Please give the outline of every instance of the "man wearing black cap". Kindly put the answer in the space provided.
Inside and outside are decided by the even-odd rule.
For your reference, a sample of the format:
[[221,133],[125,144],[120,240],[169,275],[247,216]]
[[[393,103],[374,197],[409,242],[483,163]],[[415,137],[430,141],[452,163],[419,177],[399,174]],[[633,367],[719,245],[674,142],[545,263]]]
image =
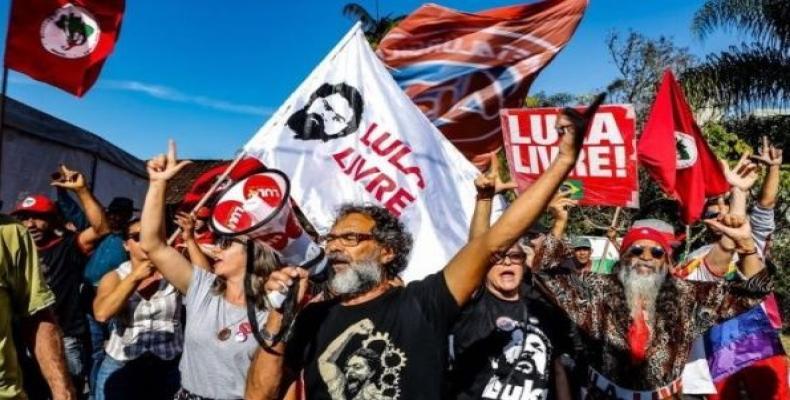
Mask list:
[[77,233],[63,229],[63,220],[55,202],[43,195],[28,196],[19,203],[12,214],[19,219],[31,234],[37,248],[43,274],[47,283],[55,294],[54,312],[64,335],[64,341],[68,366],[78,393],[83,388],[86,370],[85,366],[85,336],[88,332],[81,301],[82,276],[87,254],[91,253],[99,240],[109,232],[109,226],[103,209],[87,187],[82,174],[62,166],[58,178],[50,184],[72,191],[84,208],[90,227]]

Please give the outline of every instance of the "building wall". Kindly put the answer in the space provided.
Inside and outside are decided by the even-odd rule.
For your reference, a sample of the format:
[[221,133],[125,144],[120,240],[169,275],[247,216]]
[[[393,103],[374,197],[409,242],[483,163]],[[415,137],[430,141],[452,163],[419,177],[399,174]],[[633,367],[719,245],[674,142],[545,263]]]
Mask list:
[[[52,173],[57,171],[61,163],[84,173],[100,202],[106,206],[114,196],[125,196],[133,199],[136,207],[140,208],[148,182],[143,178],[115,166],[98,158],[91,153],[27,135],[6,125],[2,138],[2,158],[0,182],[0,198],[3,202],[2,212],[6,213],[10,212],[18,200],[28,194],[41,193],[54,197],[56,191],[49,185]],[[95,186],[92,180],[95,167]]]

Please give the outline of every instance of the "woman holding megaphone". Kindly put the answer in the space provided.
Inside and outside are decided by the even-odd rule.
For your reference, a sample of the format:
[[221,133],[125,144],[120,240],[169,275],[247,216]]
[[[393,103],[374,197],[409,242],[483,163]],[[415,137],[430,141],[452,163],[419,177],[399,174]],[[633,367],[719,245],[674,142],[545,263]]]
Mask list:
[[213,273],[197,267],[175,249],[167,245],[164,237],[165,205],[165,194],[168,181],[187,165],[190,161],[177,161],[175,142],[170,141],[167,154],[161,154],[148,161],[147,168],[150,183],[142,213],[141,244],[149,258],[165,279],[185,296],[186,318],[183,355],[180,362],[181,388],[175,399],[243,399],[245,381],[250,361],[258,345],[252,336],[252,331],[246,308],[244,282],[248,256],[253,258],[253,288],[258,323],[266,319],[262,287],[268,274],[279,267],[276,257],[269,249],[258,243],[241,237],[221,238],[217,241],[216,260]]

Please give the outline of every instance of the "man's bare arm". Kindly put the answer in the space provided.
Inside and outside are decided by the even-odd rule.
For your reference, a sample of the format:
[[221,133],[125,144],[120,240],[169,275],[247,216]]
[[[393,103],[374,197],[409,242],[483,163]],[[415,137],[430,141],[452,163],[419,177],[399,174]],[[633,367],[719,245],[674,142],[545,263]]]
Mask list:
[[[273,400],[283,398],[292,382],[294,382],[299,370],[287,364],[285,359],[286,343],[280,342],[268,350],[258,349],[248,371],[245,392],[245,400]],[[308,273],[303,269],[292,267],[286,267],[271,274],[264,287],[266,292],[279,291],[284,288],[289,288],[296,280],[300,283],[297,297],[303,300],[308,284]],[[282,311],[277,309],[270,309],[263,329],[270,334],[278,332],[282,329],[283,317]]]
[[768,209],[773,208],[776,202],[780,181],[780,172],[783,156],[783,150],[772,145],[766,136],[762,136],[762,145],[758,155],[751,158],[766,165],[767,171],[758,200],[758,204],[762,207]]
[[[746,206],[749,191],[758,178],[757,170],[758,166],[749,160],[749,153],[744,153],[735,166],[731,170],[725,161],[721,161],[725,176],[731,187],[731,194],[728,214],[721,218],[735,219],[735,222],[726,221],[725,224],[732,226],[740,226],[747,217]],[[722,235],[718,242],[705,257],[705,262],[712,273],[722,276],[728,271],[736,246],[732,239],[726,235]],[[723,200],[719,199],[719,208],[723,210]]]
[[109,223],[102,206],[93,195],[88,187],[83,174],[77,171],[71,170],[65,166],[61,165],[60,169],[61,179],[54,180],[51,185],[72,191],[76,195],[79,202],[83,208],[90,227],[79,233],[78,240],[80,247],[87,252],[91,251],[99,240],[110,233]]
[[68,400],[76,398],[66,364],[62,332],[55,322],[54,315],[50,309],[45,309],[23,320],[23,335],[28,346],[32,351],[41,370],[42,375],[47,382],[53,395],[53,400]]

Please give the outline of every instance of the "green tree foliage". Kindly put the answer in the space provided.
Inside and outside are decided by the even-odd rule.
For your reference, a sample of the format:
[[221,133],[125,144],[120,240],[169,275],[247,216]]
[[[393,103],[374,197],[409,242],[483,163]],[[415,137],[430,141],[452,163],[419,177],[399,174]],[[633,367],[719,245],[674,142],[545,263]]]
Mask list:
[[688,71],[683,77],[691,96],[708,104],[741,114],[758,108],[775,107],[787,109],[790,104],[790,21],[790,0],[707,0],[694,16],[692,32],[702,39],[717,29],[740,32],[753,41],[730,47],[721,53],[709,55],[703,63]]
[[342,12],[344,16],[360,21],[366,37],[371,46],[375,49],[386,34],[402,20],[407,16],[405,15],[393,16],[389,14],[382,17],[378,17],[378,10],[375,17],[361,5],[356,3],[348,3],[343,8]]
[[649,38],[637,32],[630,31],[626,34],[615,32],[610,33],[606,40],[611,59],[618,71],[619,77],[610,83],[607,87],[610,102],[628,103],[634,106],[637,116],[637,121],[643,121],[647,114],[655,96],[656,86],[665,70],[669,68],[678,76],[694,65],[695,59],[686,47],[677,47],[669,37],[661,36],[656,39]]

